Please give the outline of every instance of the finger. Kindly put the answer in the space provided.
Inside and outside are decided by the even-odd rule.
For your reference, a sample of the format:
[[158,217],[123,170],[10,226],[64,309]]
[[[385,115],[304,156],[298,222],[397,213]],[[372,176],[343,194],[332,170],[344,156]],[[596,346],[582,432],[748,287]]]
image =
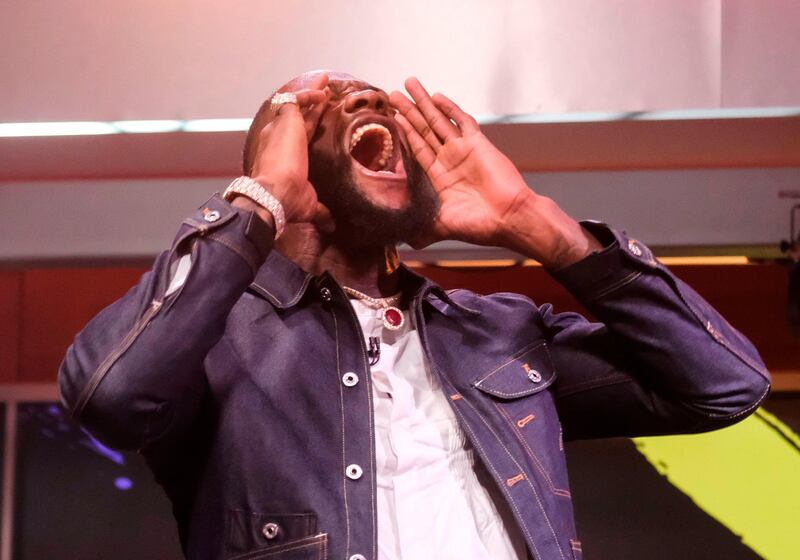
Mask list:
[[279,104],[277,107],[271,107],[274,112],[276,117],[285,114],[294,114],[296,110],[301,112],[307,109],[311,106],[315,104],[324,102],[327,98],[327,94],[325,90],[308,89],[304,89],[293,92],[289,92],[294,94],[295,98],[295,102],[287,102]]
[[390,102],[413,128],[420,137],[437,153],[442,147],[442,143],[430,127],[428,123],[416,106],[406,96],[399,92],[395,91],[390,96]]
[[449,138],[460,136],[459,130],[456,127],[433,103],[430,96],[416,77],[410,77],[405,82],[405,87],[430,126],[437,135],[445,143]]
[[327,95],[324,89],[305,89],[294,92],[297,100],[297,107],[303,108],[323,101],[326,99]]
[[329,82],[329,77],[327,73],[323,72],[315,76],[308,85],[309,86],[294,93],[298,98],[298,104],[301,108],[309,105],[321,102],[318,92],[323,92],[326,100],[329,97],[330,93],[327,89]]
[[323,90],[328,85],[329,81],[329,77],[327,73],[321,73],[314,77],[309,86],[309,89]]
[[463,111],[458,105],[443,94],[439,93],[435,93],[432,97],[432,101],[441,111],[445,115],[457,125],[463,134],[471,134],[479,132],[480,128],[476,120],[469,114]]
[[402,114],[398,113],[394,115],[396,121],[405,133],[409,143],[409,146],[415,159],[419,162],[423,169],[426,173],[436,159],[436,153],[427,141],[420,135],[406,118]]
[[327,107],[327,102],[331,94],[330,90],[326,88],[324,91],[326,95],[324,100],[313,105],[305,111],[303,116],[304,118],[306,133],[309,141],[313,138],[322,115]]

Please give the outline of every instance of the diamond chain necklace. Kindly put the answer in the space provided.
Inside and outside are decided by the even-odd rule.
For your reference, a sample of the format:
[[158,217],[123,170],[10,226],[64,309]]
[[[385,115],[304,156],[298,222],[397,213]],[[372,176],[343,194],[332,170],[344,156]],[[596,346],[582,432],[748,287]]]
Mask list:
[[381,316],[384,327],[390,330],[399,330],[404,324],[405,320],[403,312],[396,306],[402,298],[402,292],[385,298],[374,298],[357,290],[346,286],[342,286],[343,290],[349,295],[363,302],[370,308],[383,310]]

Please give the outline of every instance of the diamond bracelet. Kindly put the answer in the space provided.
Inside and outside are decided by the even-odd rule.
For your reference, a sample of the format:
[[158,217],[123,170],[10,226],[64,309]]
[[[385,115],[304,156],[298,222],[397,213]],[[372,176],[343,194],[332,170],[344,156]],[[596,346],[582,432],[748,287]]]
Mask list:
[[271,194],[260,184],[247,176],[241,176],[233,181],[223,193],[223,198],[228,201],[232,199],[234,194],[241,194],[251,199],[264,208],[273,216],[276,231],[275,236],[276,241],[282,235],[286,224],[284,211],[280,201]]

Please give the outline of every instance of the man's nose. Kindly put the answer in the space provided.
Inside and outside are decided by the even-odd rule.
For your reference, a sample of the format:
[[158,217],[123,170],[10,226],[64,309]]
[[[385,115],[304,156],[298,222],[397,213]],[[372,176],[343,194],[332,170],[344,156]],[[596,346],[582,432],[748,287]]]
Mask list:
[[362,109],[380,112],[386,112],[389,107],[389,100],[387,94],[381,91],[369,90],[353,93],[347,96],[344,105],[344,111],[348,113],[354,113]]

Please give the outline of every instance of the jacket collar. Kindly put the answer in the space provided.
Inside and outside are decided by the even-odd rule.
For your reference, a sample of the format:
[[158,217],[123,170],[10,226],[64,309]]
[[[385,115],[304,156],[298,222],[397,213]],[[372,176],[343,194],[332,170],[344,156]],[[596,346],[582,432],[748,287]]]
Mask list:
[[[293,307],[302,299],[312,282],[318,286],[330,281],[335,282],[334,278],[327,272],[316,278],[310,273],[306,272],[285,256],[273,249],[258,271],[249,289],[265,298],[277,308],[286,309]],[[448,305],[471,314],[478,313],[454,301],[444,289],[429,279],[418,274],[401,262],[401,284],[415,297],[422,297],[435,308],[444,313]]]
[[414,294],[421,297],[442,313],[446,313],[448,307],[453,307],[469,314],[477,314],[478,312],[460,304],[452,299],[449,292],[428,278],[418,274],[401,262],[401,273],[403,278],[402,282],[404,286],[412,286]]
[[292,261],[277,251],[273,249],[257,272],[254,280],[249,288],[264,297],[276,307],[282,309],[290,308],[298,303],[303,296],[313,276],[309,273],[305,272]]

